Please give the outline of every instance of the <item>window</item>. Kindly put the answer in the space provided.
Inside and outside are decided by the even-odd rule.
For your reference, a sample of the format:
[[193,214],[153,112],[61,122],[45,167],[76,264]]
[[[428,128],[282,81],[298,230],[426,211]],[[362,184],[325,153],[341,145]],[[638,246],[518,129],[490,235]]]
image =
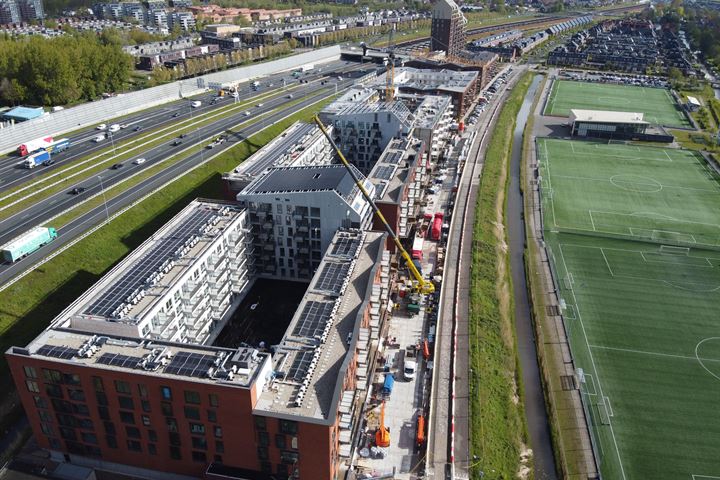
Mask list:
[[143,412],[149,413],[151,411],[150,402],[147,400],[141,400],[141,404]]
[[161,386],[161,394],[163,399],[166,400],[172,400],[172,392],[170,387],[165,386]]
[[157,432],[154,430],[148,430],[147,432],[149,441],[154,442],[158,441],[157,440]]
[[118,397],[120,408],[132,410],[134,409],[134,403],[132,398],[130,397],[122,396],[118,396]]
[[77,389],[68,389],[68,393],[69,397],[71,400],[84,402],[85,400],[85,396],[84,391]]
[[281,434],[277,434],[276,436],[275,434],[275,445],[278,449],[282,449],[286,448],[286,439],[285,435]]
[[108,400],[106,394],[101,392],[96,392],[96,396],[97,402],[100,405],[107,406],[108,404]]
[[130,385],[128,382],[115,380],[117,381],[113,382],[115,383],[116,392],[126,394],[131,394],[131,390]]
[[147,398],[148,396],[147,388],[146,386],[142,384],[138,384],[138,392],[140,397],[143,398]]
[[223,462],[222,457],[223,456],[215,454],[217,455],[214,455],[214,461],[217,463],[222,464]]
[[299,454],[296,452],[282,450],[280,455],[280,459],[282,463],[289,464],[294,464],[298,462],[299,460]]
[[157,455],[157,451],[156,446],[154,443],[150,443],[149,445],[148,443],[148,451],[150,455]]
[[139,441],[135,440],[127,440],[127,446],[128,450],[137,452],[141,452],[142,450],[141,444]]
[[209,410],[207,411],[208,421],[215,423],[213,422],[217,422],[217,415],[215,410]]
[[44,434],[48,436],[54,436],[54,433],[51,426],[45,423],[41,423],[41,429]]
[[267,447],[261,447],[263,446],[257,448],[258,455],[258,459],[261,460],[269,460],[268,450]]
[[63,374],[63,383],[71,385],[80,385],[81,381],[80,380],[80,376],[76,374]]
[[204,434],[205,432],[205,427],[203,424],[195,423],[190,423],[190,429],[191,433],[196,434]]
[[114,449],[118,448],[117,440],[115,436],[108,435],[105,437],[106,443],[107,443],[109,447]]
[[39,396],[35,396],[33,397],[35,405],[38,408],[47,409],[48,407],[47,400],[43,397]]
[[131,412],[120,411],[120,416],[122,423],[133,424],[135,423],[134,418],[134,414]]
[[269,445],[270,443],[270,438],[268,433],[266,432],[258,432],[258,441],[259,445],[265,447]]
[[224,445],[223,441],[220,441],[216,440],[215,445],[215,449],[217,453],[224,453]]
[[214,407],[218,407],[219,405],[219,399],[217,394],[209,394],[209,400],[210,406]]
[[36,369],[33,367],[27,366],[23,367],[26,377],[34,379],[38,378],[37,375]]
[[170,432],[177,432],[178,430],[177,423],[175,418],[168,417],[166,420],[167,425],[169,433]]
[[62,379],[62,376],[60,372],[56,370],[42,369],[45,381],[53,383],[61,383]]
[[63,393],[62,389],[59,385],[51,384],[45,384],[46,394],[51,397],[59,398],[63,398]]
[[199,420],[200,416],[199,409],[194,407],[190,407],[186,406],[184,409],[185,417],[189,419]]
[[85,432],[81,432],[81,438],[84,443],[94,444],[98,443],[96,435],[93,433]]
[[181,441],[180,436],[178,433],[169,433],[169,443],[174,446],[179,446],[181,445]]
[[99,392],[103,392],[104,391],[104,387],[103,382],[101,377],[93,376],[92,378],[95,391]]
[[[220,426],[214,426],[214,436],[217,438],[222,438],[222,427]],[[282,448],[284,448],[283,446]]]
[[30,380],[26,380],[26,384],[28,391],[35,393],[39,393],[40,392],[38,383],[34,381]]
[[145,415],[141,415],[141,418],[143,425],[148,426],[150,426],[151,425],[150,418],[149,416]]
[[279,429],[281,433],[293,435],[297,434],[297,422],[289,420],[279,420]]
[[194,404],[200,404],[200,395],[198,392],[192,391],[184,391],[185,402],[187,403]]
[[192,453],[192,457],[193,461],[198,462],[202,462],[202,463],[206,462],[206,456],[205,452],[201,452],[193,451]]
[[110,417],[108,408],[104,406],[99,406],[98,409],[99,416],[104,420],[110,420]]
[[195,448],[205,450],[207,449],[207,442],[205,438],[203,437],[192,437],[192,444],[193,448]]
[[175,446],[171,446],[170,449],[170,457],[173,459],[179,460],[182,458],[181,453],[179,448]]
[[78,420],[80,428],[92,430],[94,427],[92,420],[87,418],[82,418]]
[[134,427],[130,427],[126,426],[125,429],[126,433],[129,438],[141,438],[140,430],[138,428]]
[[41,421],[48,422],[53,422],[53,418],[49,411],[44,410],[40,410],[38,411]]
[[60,430],[60,434],[63,439],[68,440],[75,441],[76,439],[76,434],[74,429],[65,427],[60,427],[59,430]]
[[169,417],[173,416],[173,411],[172,404],[167,402],[162,402],[161,405],[161,410],[164,416],[168,416]]
[[115,435],[116,431],[115,426],[113,422],[105,421],[103,424],[106,434],[111,435]]

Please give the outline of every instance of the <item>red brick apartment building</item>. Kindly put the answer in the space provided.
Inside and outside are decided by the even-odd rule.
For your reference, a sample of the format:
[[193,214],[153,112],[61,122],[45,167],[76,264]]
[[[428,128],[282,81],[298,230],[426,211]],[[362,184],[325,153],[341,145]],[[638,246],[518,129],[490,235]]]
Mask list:
[[101,288],[114,283],[104,278],[64,312],[27,347],[11,347],[5,354],[37,443],[56,460],[147,478],[186,478],[268,480],[273,477],[324,480],[339,479],[346,462],[351,456],[362,404],[371,382],[376,341],[383,327],[389,287],[389,254],[384,247],[386,234],[342,230],[336,234],[306,292],[281,341],[271,353],[248,347],[226,348],[107,333],[107,320],[98,320],[98,333],[72,328],[72,315],[85,303],[103,298]]

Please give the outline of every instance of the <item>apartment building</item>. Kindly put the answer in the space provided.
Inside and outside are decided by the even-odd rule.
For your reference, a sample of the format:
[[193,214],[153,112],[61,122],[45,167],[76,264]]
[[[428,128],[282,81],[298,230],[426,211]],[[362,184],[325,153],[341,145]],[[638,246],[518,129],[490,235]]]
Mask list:
[[0,3],[0,24],[12,24],[21,22],[22,20],[19,2],[15,0],[2,0]]
[[[346,168],[342,164],[298,167],[273,167],[253,181],[237,195],[237,201],[248,210],[255,251],[255,262],[258,275],[294,279],[310,279],[320,264],[323,252],[327,249],[334,234],[341,228],[366,229],[370,225],[372,210]],[[356,175],[362,179],[365,189],[374,196],[374,186],[356,170]]]
[[458,56],[460,52],[465,46],[465,28],[467,21],[457,4],[452,0],[438,0],[433,8],[431,26],[431,51],[445,51],[448,57]]
[[414,110],[415,122],[413,136],[423,141],[426,146],[426,151],[431,162],[436,162],[442,153],[450,137],[451,133],[450,127],[453,123],[454,115],[453,105],[449,96],[441,96],[429,95],[422,98],[419,104]]
[[[336,232],[280,344],[271,353],[249,348],[224,348],[172,341],[147,334],[131,335],[89,330],[102,322],[77,327],[63,314],[26,347],[11,347],[5,354],[38,445],[50,452],[52,460],[119,472],[136,477],[164,479],[293,478],[329,480],[341,477],[344,461],[352,457],[355,434],[360,427],[360,409],[369,389],[388,305],[390,278],[390,257],[384,247],[386,234],[349,230]],[[233,235],[241,210],[232,210],[214,225],[221,235]],[[204,225],[203,219],[188,220],[211,206],[207,203],[196,202],[178,216],[188,225]],[[83,297],[73,307],[92,303],[92,298]],[[103,280],[116,277],[112,271]]]

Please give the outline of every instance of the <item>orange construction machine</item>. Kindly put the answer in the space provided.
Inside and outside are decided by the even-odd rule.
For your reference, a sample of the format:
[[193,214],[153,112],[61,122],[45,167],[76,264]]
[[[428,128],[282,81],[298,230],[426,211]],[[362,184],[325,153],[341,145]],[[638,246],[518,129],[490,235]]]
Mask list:
[[385,402],[383,401],[381,408],[380,423],[375,435],[376,445],[379,447],[388,447],[390,444],[390,434],[389,430],[385,426],[384,420],[385,412]]

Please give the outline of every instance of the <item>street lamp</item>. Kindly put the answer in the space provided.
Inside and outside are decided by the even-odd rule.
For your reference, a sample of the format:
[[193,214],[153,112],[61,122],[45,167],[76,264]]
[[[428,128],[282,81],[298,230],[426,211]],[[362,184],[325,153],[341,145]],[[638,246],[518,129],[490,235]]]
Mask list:
[[112,131],[108,131],[108,135],[111,141],[111,144],[113,149],[113,153],[114,157],[116,155],[116,151],[114,143],[114,138],[113,133]]
[[107,223],[109,224],[110,218],[109,220],[109,215],[106,197],[105,195],[104,186],[102,181],[102,177],[98,175],[97,178],[99,179],[101,188],[102,195],[103,197]]

